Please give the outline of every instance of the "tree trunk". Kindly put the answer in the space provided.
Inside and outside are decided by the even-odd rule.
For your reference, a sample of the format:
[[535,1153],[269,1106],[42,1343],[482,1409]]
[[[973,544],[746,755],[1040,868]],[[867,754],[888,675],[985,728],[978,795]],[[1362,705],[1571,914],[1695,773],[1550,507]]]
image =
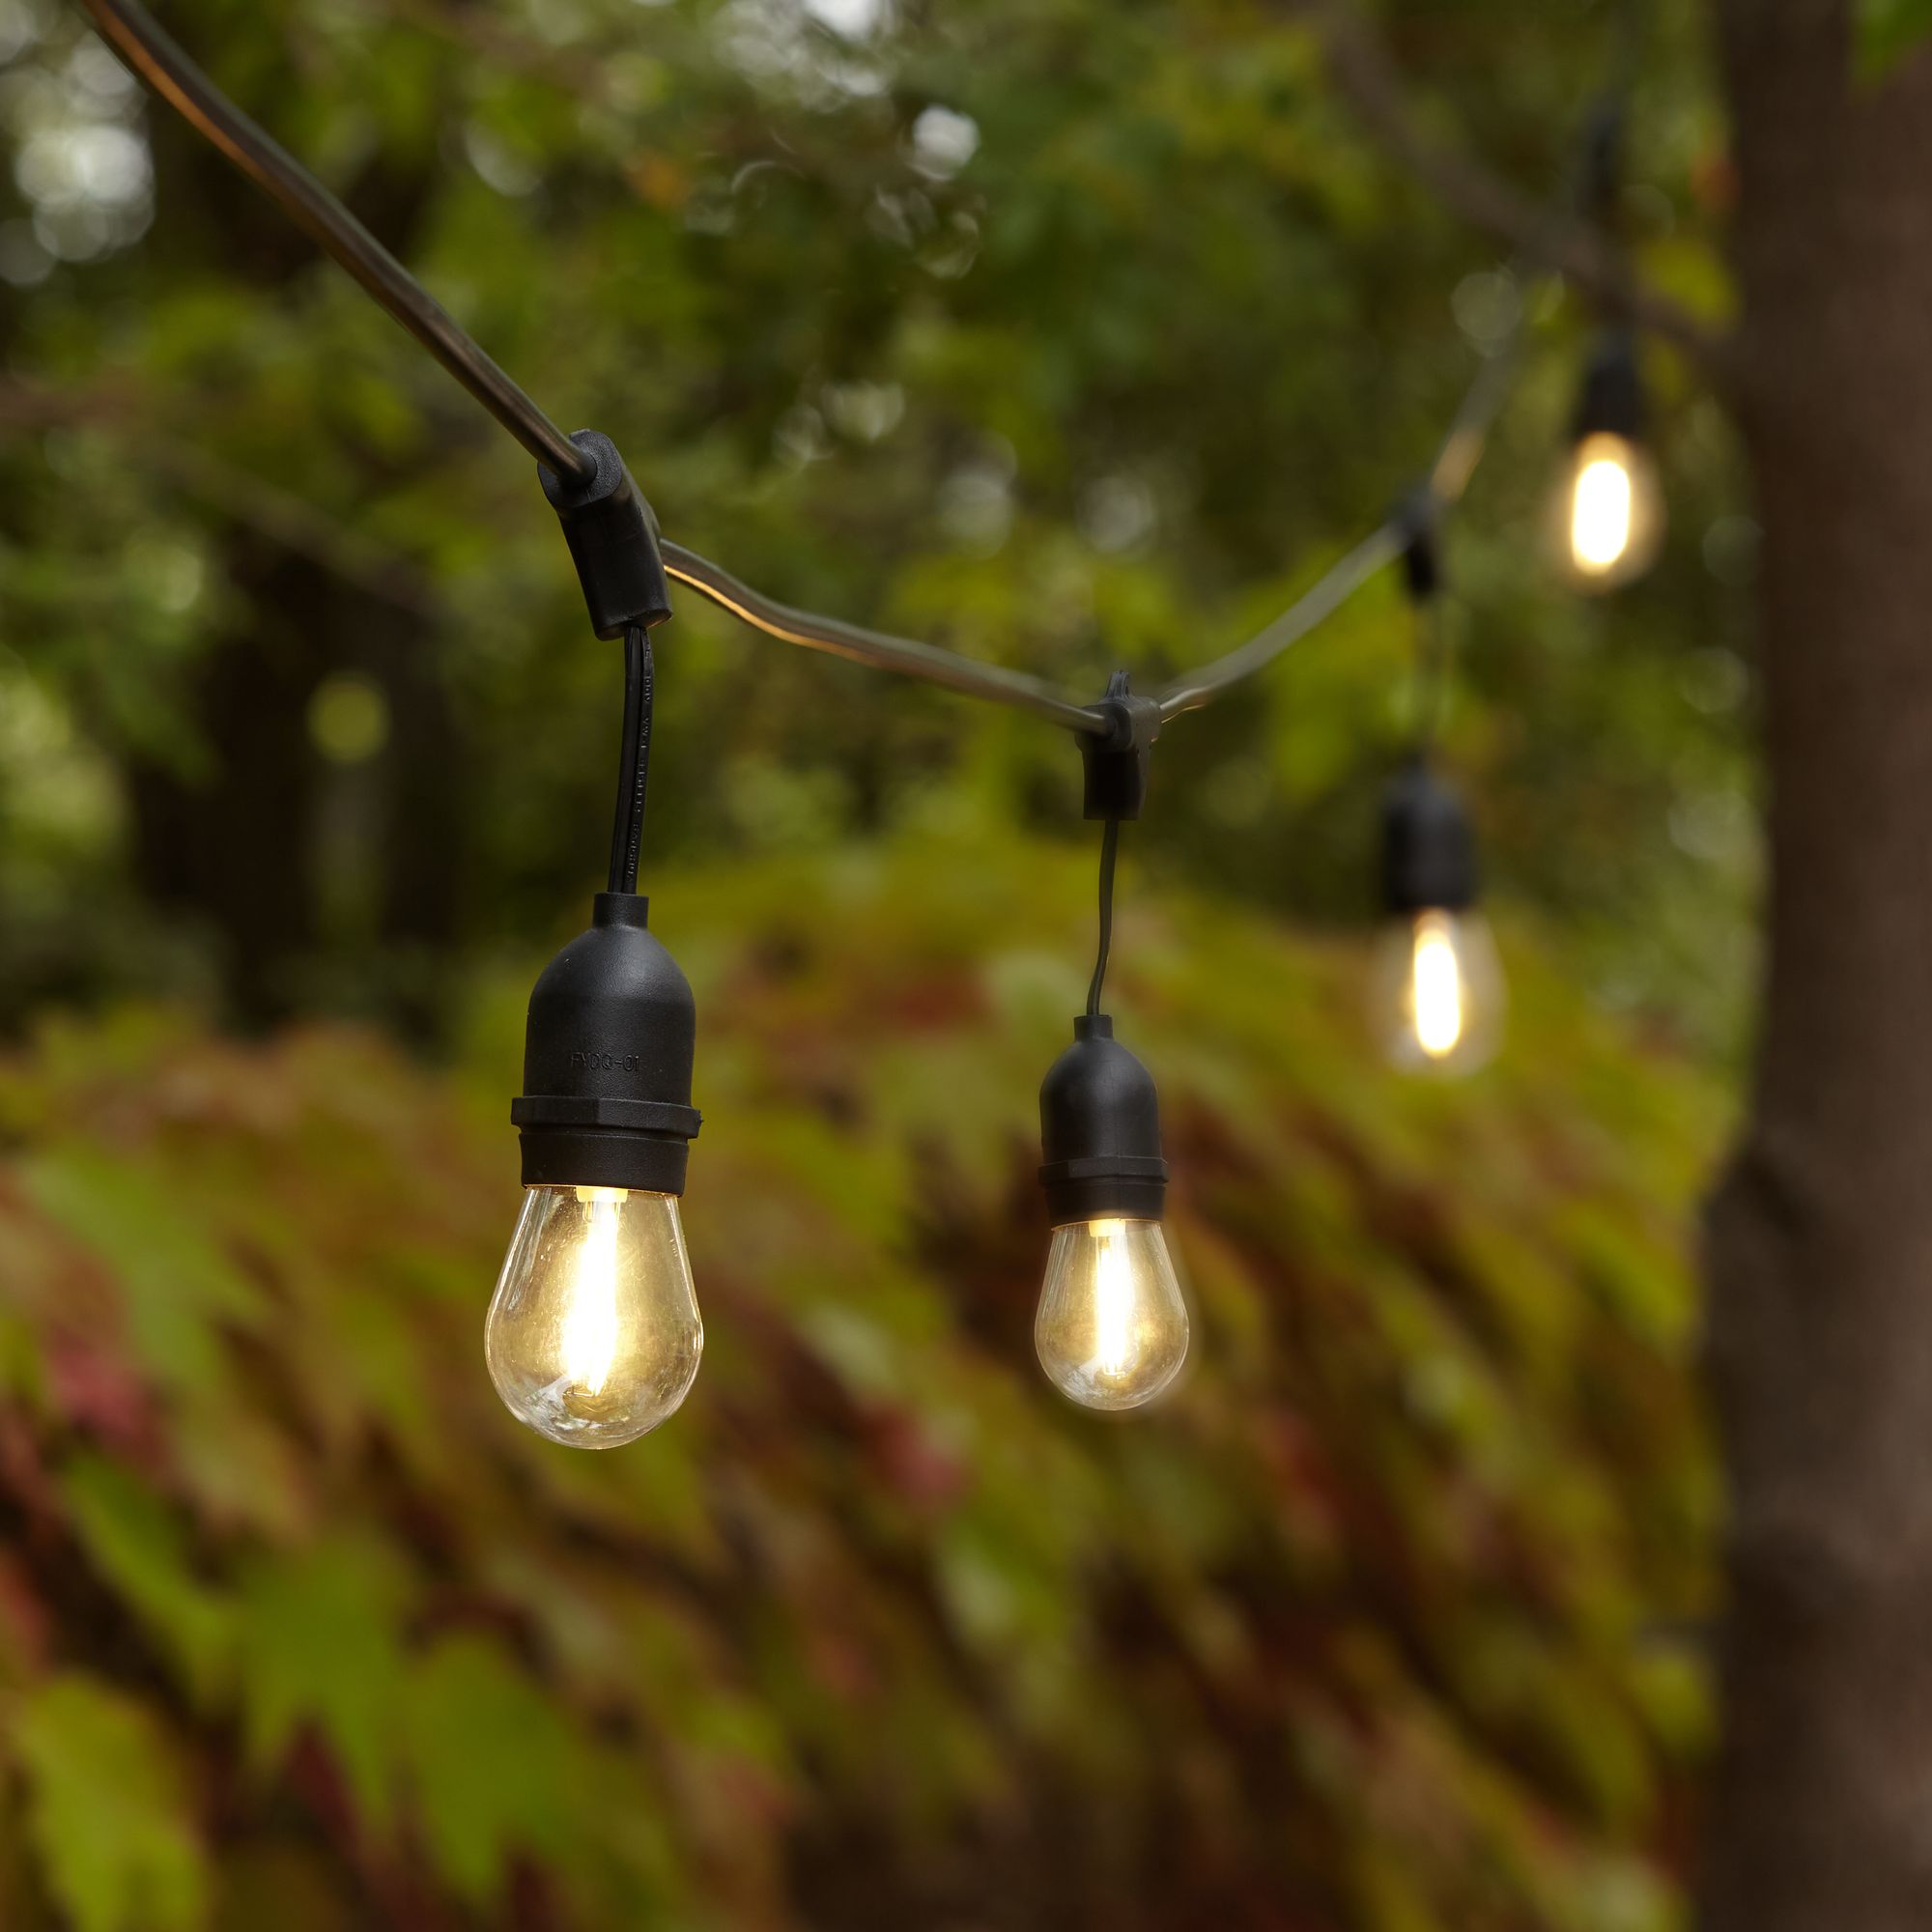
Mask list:
[[1771,790],[1769,981],[1752,1121],[1710,1216],[1711,1365],[1732,1486],[1724,1751],[1714,1797],[1703,1901],[1707,1932],[1923,1932],[1932,1925],[1932,59],[1921,54],[1882,86],[1853,78],[1849,0],[1718,0],[1740,172],[1739,264],[1746,309],[1738,370],[1741,419],[1755,470],[1765,537],[1761,624]]
[[[383,955],[363,998],[408,1037],[434,1042],[447,1012],[443,983],[457,934],[463,834],[460,744],[429,621],[251,528],[230,524],[225,544],[229,582],[243,605],[234,629],[212,645],[190,698],[209,766],[187,778],[171,767],[136,759],[129,770],[136,875],[144,895],[210,937],[228,1017],[250,1029],[279,1024],[313,1004],[315,973],[331,938],[319,919],[315,852],[318,814],[328,777],[308,740],[306,710],[318,683],[336,670],[360,670],[384,687],[394,733],[377,786],[381,836],[368,841],[373,929],[357,936],[361,952]],[[155,121],[156,165],[168,216],[157,242],[197,273],[213,269],[268,292],[315,271],[313,245],[258,189],[172,114]],[[404,247],[427,210],[433,176],[423,169],[365,171],[349,198],[375,230]]]
[[128,768],[136,876],[146,900],[187,922],[213,944],[214,961],[230,1015],[248,1027],[268,1025],[288,1015],[296,989],[291,975],[314,947],[311,850],[316,764],[307,742],[304,712],[317,676],[312,644],[293,619],[270,641],[252,631],[224,639],[211,649],[195,679],[194,708],[210,769],[185,778],[169,766],[136,759]]

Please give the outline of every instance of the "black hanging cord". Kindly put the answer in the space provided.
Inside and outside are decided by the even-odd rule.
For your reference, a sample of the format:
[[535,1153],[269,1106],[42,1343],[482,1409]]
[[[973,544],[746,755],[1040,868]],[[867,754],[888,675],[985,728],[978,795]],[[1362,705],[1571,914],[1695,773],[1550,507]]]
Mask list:
[[1425,753],[1433,747],[1441,724],[1452,659],[1452,642],[1440,610],[1441,567],[1434,504],[1420,492],[1399,514],[1404,534],[1403,574],[1414,623],[1414,749]]
[[638,880],[647,787],[654,694],[654,660],[647,629],[634,624],[625,633],[625,699],[618,785],[610,864],[608,890],[614,894],[636,894]]
[[1428,752],[1437,739],[1444,712],[1453,655],[1453,643],[1438,603],[1433,600],[1415,606],[1416,690],[1414,730],[1417,751]]
[[1111,944],[1114,889],[1120,824],[1118,817],[1105,820],[1100,862],[1098,907],[1099,912],[1097,955],[1089,992],[1087,1010],[1089,1016],[1097,1016],[1101,1010],[1101,1001]]

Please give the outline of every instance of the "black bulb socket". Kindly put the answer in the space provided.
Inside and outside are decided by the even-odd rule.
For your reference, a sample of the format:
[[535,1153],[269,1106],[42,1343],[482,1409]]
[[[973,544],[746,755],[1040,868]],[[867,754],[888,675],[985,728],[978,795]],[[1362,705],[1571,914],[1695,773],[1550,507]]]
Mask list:
[[1138,1058],[1114,1038],[1111,1016],[1089,1014],[1074,1020],[1074,1040],[1050,1068],[1040,1092],[1043,1164],[1039,1171],[1054,1227],[1105,1217],[1161,1221],[1169,1172],[1162,1154],[1157,1094],[1153,1079]]
[[1571,428],[1574,442],[1595,434],[1612,434],[1634,443],[1642,439],[1645,421],[1644,398],[1635,342],[1626,329],[1609,329],[1600,336],[1592,352]]
[[1470,821],[1457,794],[1434,775],[1426,761],[1417,757],[1396,776],[1384,793],[1381,831],[1381,881],[1384,911],[1398,918],[1432,910],[1457,912],[1468,909],[1477,900],[1479,884],[1475,840]]
[[689,981],[647,924],[648,900],[639,895],[602,893],[595,896],[592,925],[563,948],[539,977],[528,1004],[524,1094],[512,1103],[511,1119],[521,1131],[523,1184],[600,1186],[679,1195],[684,1192],[690,1142],[699,1130],[700,1115],[690,1105],[696,1014]]

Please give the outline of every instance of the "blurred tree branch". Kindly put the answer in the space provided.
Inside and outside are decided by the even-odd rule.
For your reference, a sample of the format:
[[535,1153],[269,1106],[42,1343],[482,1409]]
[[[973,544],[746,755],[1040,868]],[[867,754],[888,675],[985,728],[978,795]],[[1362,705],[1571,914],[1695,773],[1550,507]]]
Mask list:
[[443,605],[433,580],[411,558],[330,516],[306,500],[202,447],[157,431],[136,434],[142,455],[205,504],[410,614],[431,618]]
[[611,68],[596,52],[585,53],[528,33],[473,7],[443,0],[389,0],[388,16],[481,57],[499,69],[535,77],[605,105],[623,99],[613,87]]
[[137,461],[159,472],[205,506],[338,575],[341,579],[415,616],[433,617],[442,607],[431,577],[408,556],[344,524],[303,498],[197,444],[185,441],[146,414],[143,397],[129,384],[107,382],[84,391],[64,390],[11,379],[0,381],[0,431],[36,433],[64,428],[96,427],[119,432]]
[[1612,313],[1673,344],[1712,374],[1720,374],[1727,350],[1726,336],[1672,298],[1644,283],[1613,242],[1568,212],[1537,203],[1466,154],[1440,142],[1426,130],[1411,105],[1402,75],[1386,48],[1351,8],[1333,0],[1281,0],[1284,14],[1310,26],[1322,46],[1330,72],[1365,128],[1394,159],[1419,179],[1458,216],[1508,242],[1533,263],[1562,275]]

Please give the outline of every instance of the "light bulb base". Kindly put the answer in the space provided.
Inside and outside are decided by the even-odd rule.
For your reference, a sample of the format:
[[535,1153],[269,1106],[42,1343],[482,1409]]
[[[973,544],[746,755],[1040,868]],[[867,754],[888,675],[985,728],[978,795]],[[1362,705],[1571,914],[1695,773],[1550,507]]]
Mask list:
[[1050,1069],[1040,1092],[1043,1160],[1039,1172],[1051,1222],[1056,1228],[1101,1217],[1158,1222],[1163,1218],[1169,1169],[1162,1153],[1157,1094],[1152,1078],[1139,1059],[1113,1038],[1111,1016],[1092,1013],[1075,1019],[1075,1039]]
[[648,900],[638,895],[603,893],[595,896],[592,925],[563,949],[541,975],[531,995],[527,1023],[524,1094],[512,1103],[511,1122],[520,1128],[524,1185],[597,1186],[678,1196],[684,1191],[690,1143],[702,1121],[690,1101],[696,1030],[695,1004],[687,979],[647,926]]
[[[635,1132],[601,1124],[582,1126],[533,1122],[513,1102],[513,1122],[520,1127],[521,1179],[525,1187],[551,1185],[611,1188],[681,1197],[686,1185],[690,1136],[679,1132]],[[681,1110],[694,1123],[699,1118],[693,1109]]]
[[1456,793],[1435,777],[1425,758],[1417,756],[1390,782],[1383,800],[1381,838],[1381,895],[1384,912],[1403,919],[1424,911],[1463,912],[1477,902],[1479,880],[1474,837],[1467,814]]
[[1591,435],[1607,434],[1637,443],[1643,438],[1646,410],[1635,343],[1627,330],[1612,327],[1598,339],[1585,369],[1584,380],[1572,423],[1572,440],[1579,443]]
[[1041,1166],[1040,1177],[1046,1195],[1050,1225],[1057,1228],[1094,1220],[1114,1218],[1160,1223],[1163,1219],[1169,1170],[1163,1158],[1141,1161],[1119,1158],[1105,1161],[1057,1163]]

